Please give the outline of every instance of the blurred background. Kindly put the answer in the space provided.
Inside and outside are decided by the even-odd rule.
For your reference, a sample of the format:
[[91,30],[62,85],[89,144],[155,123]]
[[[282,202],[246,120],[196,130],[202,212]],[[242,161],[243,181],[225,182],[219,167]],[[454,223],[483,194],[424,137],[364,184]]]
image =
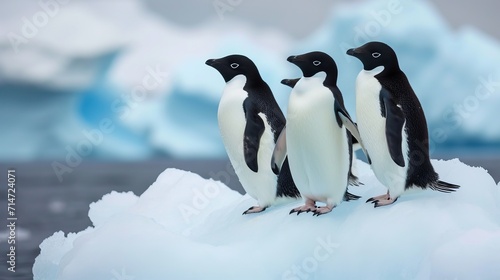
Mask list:
[[[488,169],[498,183],[500,179],[500,126],[497,122],[500,105],[500,36],[499,2],[491,0],[466,1],[462,0],[411,1],[403,0],[349,1],[245,0],[189,0],[183,1],[139,0],[103,1],[93,0],[26,0],[0,2],[0,113],[2,133],[0,139],[0,185],[6,186],[7,167],[17,169],[18,261],[20,272],[4,276],[30,280],[32,263],[39,251],[38,244],[55,231],[78,231],[90,225],[87,215],[88,204],[112,190],[142,193],[166,167],[174,167],[188,170],[220,180],[241,192],[241,188],[227,159],[217,126],[217,108],[224,81],[215,70],[204,65],[205,60],[235,53],[244,54],[254,60],[285,113],[289,89],[279,83],[282,78],[300,77],[299,71],[285,60],[287,56],[315,50],[326,51],[336,60],[339,70],[339,86],[343,93],[347,109],[355,116],[354,82],[362,64],[345,54],[346,50],[374,40],[386,42],[396,50],[402,68],[409,78],[424,108],[429,127],[432,158],[442,159],[459,158],[466,163]],[[7,231],[0,230],[2,252],[6,251]],[[7,204],[5,187],[1,187],[0,203]],[[5,266],[5,254],[1,253],[1,263]]]

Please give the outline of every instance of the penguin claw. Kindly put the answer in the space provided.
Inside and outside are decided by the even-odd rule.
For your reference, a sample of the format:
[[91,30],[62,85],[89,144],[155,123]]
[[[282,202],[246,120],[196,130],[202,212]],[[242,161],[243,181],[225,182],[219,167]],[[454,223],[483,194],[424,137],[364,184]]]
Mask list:
[[366,203],[370,202],[374,203],[376,201],[385,200],[389,200],[390,198],[390,197],[389,193],[386,194],[377,196],[370,198],[366,201]]
[[373,202],[374,204],[374,208],[378,208],[378,207],[390,205],[394,203],[398,200],[398,197],[394,198],[389,198],[385,200],[377,200]]
[[247,210],[242,213],[242,215],[250,214],[255,213],[259,213],[265,211],[267,209],[267,205],[266,207],[257,206],[253,206],[251,207]]
[[288,213],[291,214],[296,212],[297,214],[298,215],[305,212],[308,213],[312,211],[312,212],[316,211],[315,206],[308,205],[304,205],[293,209]]

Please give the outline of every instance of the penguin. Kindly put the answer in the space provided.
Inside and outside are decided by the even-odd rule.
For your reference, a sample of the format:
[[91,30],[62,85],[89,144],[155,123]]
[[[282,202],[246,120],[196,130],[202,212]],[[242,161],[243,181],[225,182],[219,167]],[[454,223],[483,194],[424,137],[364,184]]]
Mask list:
[[[352,135],[349,131],[347,132],[348,136],[349,146],[350,160],[349,183],[349,185],[356,185],[354,186],[364,185],[363,183],[358,180],[360,179],[356,176],[357,172],[356,163],[357,158],[355,153],[353,152],[362,148],[356,138],[352,136]],[[282,79],[281,84],[288,86],[293,89],[298,81],[300,80],[300,78],[297,78],[293,79]]]
[[[292,209],[290,213],[312,212],[317,216],[328,213],[343,200],[355,200],[360,197],[347,192],[347,187],[349,182],[350,158],[351,153],[347,128],[359,137],[356,127],[345,109],[342,95],[336,84],[337,78],[337,68],[333,58],[322,52],[312,52],[301,55],[291,56],[287,60],[300,68],[303,75],[294,86],[289,98],[286,134],[286,151],[292,176],[302,196],[305,200],[305,205]],[[274,158],[281,159],[280,150],[276,149]],[[317,207],[315,202],[324,202],[325,206]],[[283,144],[278,143],[277,149]]]
[[241,55],[230,55],[222,58],[206,60],[206,64],[218,70],[226,83],[218,107],[218,123],[222,139],[229,158],[243,187],[248,194],[258,201],[258,205],[251,207],[242,214],[258,213],[264,211],[268,207],[282,201],[295,200],[301,197],[291,176],[287,158],[284,159],[282,171],[276,176],[269,163],[278,137],[285,125],[286,120],[274,97],[272,92],[268,85],[262,78],[255,64],[248,57]]
[[346,54],[357,58],[362,62],[363,67],[356,80],[356,117],[360,135],[368,154],[372,169],[378,180],[389,189],[387,193],[366,200],[373,203],[375,207],[389,205],[393,203],[407,190],[412,188],[429,189],[447,193],[456,191],[460,186],[439,180],[439,176],[435,171],[430,161],[428,132],[426,120],[423,109],[406,76],[399,66],[396,54],[392,48],[383,42],[369,42],[357,48],[349,49]]

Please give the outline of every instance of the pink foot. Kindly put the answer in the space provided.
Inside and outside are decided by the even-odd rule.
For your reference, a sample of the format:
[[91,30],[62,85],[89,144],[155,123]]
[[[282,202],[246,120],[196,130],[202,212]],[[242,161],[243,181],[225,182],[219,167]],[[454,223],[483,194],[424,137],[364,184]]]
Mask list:
[[304,212],[309,212],[313,211],[314,212],[316,210],[315,201],[310,199],[306,198],[306,202],[305,205],[292,209],[289,214],[291,214],[297,212],[297,215]]
[[369,202],[373,203],[375,208],[392,204],[397,201],[398,197],[392,198],[390,197],[389,193],[386,194],[370,198],[365,202]]
[[268,207],[253,206],[251,207],[242,214],[243,215],[255,213],[259,213],[265,211],[267,208]]
[[327,206],[329,205],[321,207],[316,208],[313,212],[314,212],[313,216],[318,216],[331,212],[334,207],[335,206]]

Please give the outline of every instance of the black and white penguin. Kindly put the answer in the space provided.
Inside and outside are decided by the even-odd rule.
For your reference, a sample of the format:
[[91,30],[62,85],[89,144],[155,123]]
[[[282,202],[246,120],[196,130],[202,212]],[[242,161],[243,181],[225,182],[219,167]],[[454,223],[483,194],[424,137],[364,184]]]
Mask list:
[[206,60],[206,64],[218,70],[226,82],[218,108],[218,122],[220,131],[228,156],[243,187],[248,194],[258,201],[258,206],[253,206],[242,214],[262,212],[268,207],[282,200],[297,199],[300,195],[292,179],[287,159],[284,159],[283,168],[278,175],[274,174],[269,163],[278,137],[285,125],[286,120],[273,95],[268,85],[262,78],[255,64],[247,57],[240,55],[230,55],[222,58]]
[[[349,147],[350,163],[349,184],[351,185],[360,186],[358,185],[363,185],[363,183],[359,182],[359,178],[356,176],[357,172],[356,163],[357,158],[355,153],[353,152],[360,149],[361,149],[361,147],[356,138],[352,136],[352,135],[348,130],[347,134],[348,134]],[[288,86],[293,89],[297,83],[300,79],[301,78],[297,78],[293,79],[282,79],[281,84]],[[274,159],[273,161],[273,167],[274,165]],[[283,129],[286,130],[286,127]],[[284,132],[281,133],[285,133],[285,130]],[[280,141],[277,142],[280,143]]]
[[396,54],[392,48],[382,42],[370,42],[360,47],[348,50],[347,54],[357,58],[362,62],[363,68],[356,79],[356,116],[359,132],[369,156],[371,167],[379,181],[388,188],[387,194],[371,198],[366,202],[372,202],[376,207],[392,204],[407,190],[411,188],[431,189],[446,193],[455,191],[460,186],[441,181],[430,162],[428,131],[425,117],[422,107],[405,74],[401,71]]
[[[288,57],[288,61],[296,65],[301,69],[303,76],[294,86],[289,98],[286,133],[286,150],[293,178],[302,196],[305,200],[305,205],[291,210],[290,213],[313,212],[315,216],[328,213],[343,200],[354,200],[360,198],[347,192],[347,187],[349,182],[350,156],[352,152],[346,127],[353,131],[359,137],[356,126],[351,120],[345,109],[341,92],[336,86],[337,76],[337,68],[333,59],[325,53],[319,52],[312,52],[301,55]],[[315,207],[318,201],[326,204],[325,206]],[[276,156],[277,159],[283,156]]]

